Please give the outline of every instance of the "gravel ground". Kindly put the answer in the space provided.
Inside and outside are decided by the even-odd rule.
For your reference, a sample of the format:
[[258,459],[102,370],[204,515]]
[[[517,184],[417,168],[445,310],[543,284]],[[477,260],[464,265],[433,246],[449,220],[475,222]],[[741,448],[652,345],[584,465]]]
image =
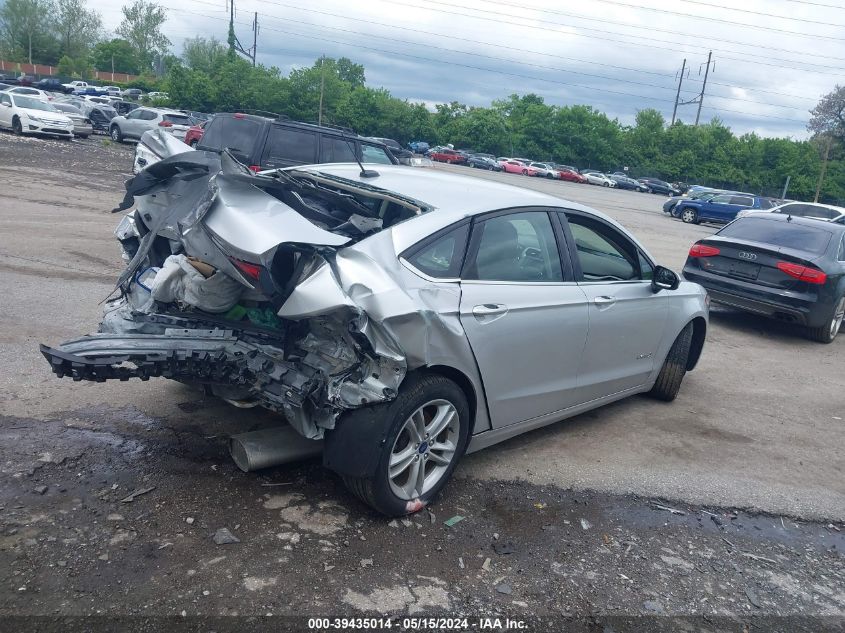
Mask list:
[[[56,380],[36,351],[38,342],[54,343],[96,328],[99,301],[108,293],[121,264],[111,231],[118,218],[108,212],[122,196],[121,184],[131,168],[131,149],[96,138],[71,142],[0,137],[0,363],[0,540],[0,613],[9,616],[133,616],[132,625],[174,630],[198,617],[226,616],[199,630],[269,630],[278,619],[248,621],[242,616],[466,616],[472,629],[482,629],[479,617],[509,617],[527,622],[531,630],[672,630],[841,630],[845,608],[843,564],[845,497],[842,480],[843,337],[828,347],[805,342],[793,329],[717,309],[700,367],[688,376],[673,406],[636,397],[468,457],[436,505],[406,521],[387,522],[348,497],[340,481],[315,461],[251,474],[238,472],[226,454],[227,435],[272,424],[269,413],[237,410],[181,385],[161,381],[95,384]],[[672,222],[658,213],[662,198],[510,176],[511,181],[554,192],[605,210],[636,232],[660,261],[678,269],[691,241],[716,229]],[[49,630],[56,620],[6,619],[0,630]],[[240,542],[216,544],[224,527]],[[63,620],[61,630],[71,630],[79,622]],[[101,629],[107,620],[80,620]],[[450,527],[443,521],[465,517]]]

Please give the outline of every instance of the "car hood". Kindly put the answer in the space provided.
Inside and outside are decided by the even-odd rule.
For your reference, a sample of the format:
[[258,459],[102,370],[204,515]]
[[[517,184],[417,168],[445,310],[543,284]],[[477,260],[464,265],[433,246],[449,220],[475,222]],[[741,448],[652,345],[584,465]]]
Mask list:
[[19,111],[24,114],[41,119],[65,123],[72,122],[68,116],[58,112],[47,111],[27,108],[18,107]]

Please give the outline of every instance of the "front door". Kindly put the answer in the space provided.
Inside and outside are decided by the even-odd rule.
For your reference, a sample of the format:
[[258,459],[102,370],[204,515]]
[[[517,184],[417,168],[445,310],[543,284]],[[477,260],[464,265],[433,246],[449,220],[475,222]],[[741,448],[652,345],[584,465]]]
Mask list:
[[497,213],[475,222],[461,278],[460,318],[478,364],[488,403],[492,426],[498,428],[563,409],[576,403],[577,372],[587,333],[587,309],[583,292],[573,280],[568,255],[562,262],[550,216],[546,210],[531,210]]
[[587,301],[589,331],[577,378],[579,402],[587,402],[641,385],[646,382],[654,367],[656,353],[663,336],[663,331],[668,315],[668,291],[653,293],[651,285],[652,265],[629,238],[610,224],[594,217],[566,211],[571,251],[576,253],[573,263],[576,277]]

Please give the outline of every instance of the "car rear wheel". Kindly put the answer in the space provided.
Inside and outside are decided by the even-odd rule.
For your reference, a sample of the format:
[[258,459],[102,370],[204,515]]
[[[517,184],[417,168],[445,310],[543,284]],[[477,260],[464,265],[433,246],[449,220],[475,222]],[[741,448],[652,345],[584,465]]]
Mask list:
[[831,343],[836,337],[839,332],[845,317],[845,295],[835,304],[831,317],[822,325],[816,328],[810,328],[807,330],[808,336],[812,340],[824,343]]
[[651,397],[669,402],[674,400],[680,388],[686,369],[692,340],[693,326],[690,322],[681,332],[674,342],[663,364],[653,387],[649,392]]
[[123,141],[123,136],[120,129],[117,125],[112,125],[110,131],[110,136],[113,141],[119,143]]
[[15,116],[12,123],[12,130],[15,135],[22,135],[23,131],[21,122],[19,118]]
[[411,375],[404,381],[396,399],[389,403],[357,411],[350,414],[386,415],[388,432],[382,445],[380,457],[374,475],[368,478],[344,477],[344,483],[355,496],[381,513],[390,516],[400,516],[416,512],[427,506],[447,483],[465,449],[468,440],[470,421],[469,408],[466,397],[458,385],[445,377],[432,374]]
[[190,142],[190,146],[195,149],[196,149],[198,142],[196,139]]
[[698,214],[694,209],[690,208],[684,208],[680,215],[681,218],[684,223],[689,223],[698,224]]

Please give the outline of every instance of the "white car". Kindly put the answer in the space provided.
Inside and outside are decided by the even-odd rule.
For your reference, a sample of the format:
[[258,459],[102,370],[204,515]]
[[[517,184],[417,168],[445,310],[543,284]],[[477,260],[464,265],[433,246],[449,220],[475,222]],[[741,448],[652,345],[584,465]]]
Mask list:
[[72,138],[74,129],[74,123],[71,118],[57,111],[49,102],[41,100],[30,95],[23,95],[5,91],[0,93],[0,127],[9,128],[17,135],[26,134],[40,134],[51,135],[66,138]]
[[803,202],[790,202],[779,206],[764,210],[747,210],[741,211],[737,214],[737,218],[758,214],[767,213],[777,213],[791,215],[797,217],[803,217],[824,220],[841,224],[845,224],[845,208],[826,204]]
[[16,94],[33,97],[45,101],[50,101],[54,99],[55,95],[46,92],[35,88],[23,86],[16,86],[11,88],[6,89],[6,91],[12,94]]
[[588,183],[608,187],[616,187],[616,181],[602,173],[598,172],[582,172],[582,176],[587,179]]
[[165,99],[163,100],[169,99],[169,95],[164,92],[149,92],[146,96],[146,100],[154,100],[158,99],[160,100]]
[[560,179],[560,173],[549,164],[545,163],[531,162],[530,166],[534,168],[538,177],[544,177],[552,179]]
[[100,89],[105,90],[109,95],[115,97],[119,97],[122,95],[122,91],[119,87],[113,86],[105,86]]
[[84,81],[76,80],[62,85],[66,88],[73,90],[84,90],[90,86]]

